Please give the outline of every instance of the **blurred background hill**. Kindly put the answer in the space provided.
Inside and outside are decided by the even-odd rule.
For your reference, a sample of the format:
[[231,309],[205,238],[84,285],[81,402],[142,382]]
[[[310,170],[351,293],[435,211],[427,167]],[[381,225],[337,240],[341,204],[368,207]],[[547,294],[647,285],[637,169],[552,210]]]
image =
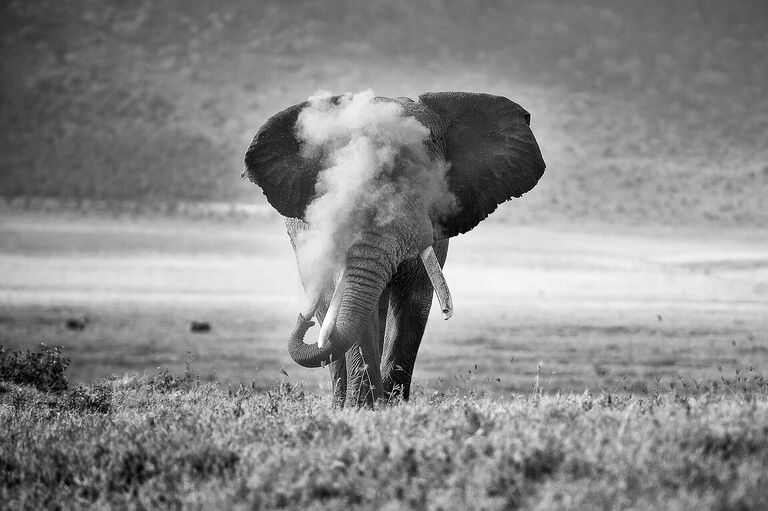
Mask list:
[[264,202],[259,189],[239,179],[244,150],[258,127],[271,115],[321,89],[342,92],[371,88],[379,95],[414,97],[428,90],[474,90],[502,94],[524,105],[533,115],[533,124],[549,169],[526,201],[502,212],[529,220],[591,220],[626,224],[693,225],[768,225],[768,4],[761,0],[585,1],[508,2],[481,0],[272,1],[148,0],[4,1],[0,11],[0,197],[47,197],[81,200]]

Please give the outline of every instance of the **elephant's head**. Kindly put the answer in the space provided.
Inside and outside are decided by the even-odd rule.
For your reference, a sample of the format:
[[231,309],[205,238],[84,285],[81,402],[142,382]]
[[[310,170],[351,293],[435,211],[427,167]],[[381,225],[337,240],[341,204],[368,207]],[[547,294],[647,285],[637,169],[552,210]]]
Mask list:
[[[419,144],[429,164],[410,153],[418,152],[404,146],[393,162],[395,167],[366,186],[388,186],[386,194],[399,196],[395,214],[386,222],[376,221],[370,212],[361,211],[354,226],[355,235],[345,248],[340,265],[343,269],[324,322],[332,329],[321,330],[320,344],[307,345],[302,341],[314,309],[310,305],[300,318],[289,344],[289,351],[295,362],[308,367],[316,367],[341,357],[361,336],[376,308],[380,296],[401,262],[421,255],[443,302],[447,298],[439,289],[442,276],[430,248],[435,241],[469,231],[509,198],[520,196],[533,188],[543,173],[546,165],[530,127],[530,114],[517,104],[501,96],[460,92],[423,93],[416,102],[406,98],[376,98],[371,101],[395,104],[404,118],[417,120],[425,135]],[[261,187],[271,205],[284,216],[311,222],[312,204],[323,195],[323,173],[331,165],[322,151],[308,150],[297,127],[301,113],[312,105],[306,102],[291,107],[270,118],[260,129],[246,153],[244,174]],[[450,198],[437,207],[433,198],[424,199],[423,182],[408,183],[409,175],[423,171],[437,173]],[[339,104],[345,97],[337,96],[326,99],[329,105]]]

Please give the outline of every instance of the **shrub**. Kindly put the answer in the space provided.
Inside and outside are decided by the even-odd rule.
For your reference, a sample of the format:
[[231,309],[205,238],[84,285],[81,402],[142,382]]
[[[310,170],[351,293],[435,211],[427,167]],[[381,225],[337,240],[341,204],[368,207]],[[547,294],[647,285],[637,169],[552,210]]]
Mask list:
[[37,351],[33,353],[31,350],[10,352],[4,346],[0,346],[0,380],[22,385],[32,386],[44,392],[58,392],[68,389],[68,383],[65,372],[71,360],[62,356],[62,347],[55,347],[51,348],[42,343]]
[[191,388],[193,379],[190,365],[188,359],[185,373],[181,376],[177,376],[171,373],[167,368],[159,367],[154,375],[150,376],[148,380],[149,386],[155,391],[161,393],[167,393],[182,390],[188,390]]
[[66,403],[67,407],[73,411],[103,413],[109,413],[111,409],[112,393],[111,387],[102,383],[98,383],[91,386],[79,385],[69,394]]

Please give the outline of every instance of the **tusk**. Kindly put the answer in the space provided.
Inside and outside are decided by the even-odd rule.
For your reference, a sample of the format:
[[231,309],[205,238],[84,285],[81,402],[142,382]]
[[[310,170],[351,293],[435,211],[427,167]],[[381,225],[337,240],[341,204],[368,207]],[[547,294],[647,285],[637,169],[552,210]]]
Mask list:
[[346,267],[342,271],[335,288],[334,293],[323,321],[321,327],[318,337],[317,343],[319,348],[322,348],[323,346],[329,338],[334,328],[339,311],[341,301],[346,285]]
[[443,315],[444,320],[449,319],[453,313],[453,307],[452,300],[448,286],[432,246],[430,246],[421,252],[420,256],[437,296]]
[[314,298],[308,297],[306,304],[301,314],[303,318],[307,321],[311,320],[315,313],[320,303],[321,295]]

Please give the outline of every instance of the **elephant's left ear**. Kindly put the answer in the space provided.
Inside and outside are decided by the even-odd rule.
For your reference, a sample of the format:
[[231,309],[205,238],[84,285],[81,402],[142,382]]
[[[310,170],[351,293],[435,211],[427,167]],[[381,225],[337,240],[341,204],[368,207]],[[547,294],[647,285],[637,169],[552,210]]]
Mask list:
[[440,237],[448,237],[469,231],[496,209],[498,205],[513,197],[519,197],[533,188],[543,174],[545,166],[539,147],[529,127],[530,114],[517,104],[504,97],[485,94],[458,92],[442,92],[421,94],[419,101],[437,114],[446,126],[444,135],[446,160],[451,164],[447,177],[449,190],[457,197],[458,209],[434,221],[441,229]]
[[[302,218],[309,203],[314,199],[317,176],[322,169],[320,158],[308,157],[302,154],[301,143],[296,135],[296,125],[300,112],[309,105],[307,101],[288,108],[268,119],[256,134],[245,155],[245,169],[243,175],[261,187],[270,204],[284,217]],[[341,96],[334,96],[328,99],[333,104],[337,104]]]

